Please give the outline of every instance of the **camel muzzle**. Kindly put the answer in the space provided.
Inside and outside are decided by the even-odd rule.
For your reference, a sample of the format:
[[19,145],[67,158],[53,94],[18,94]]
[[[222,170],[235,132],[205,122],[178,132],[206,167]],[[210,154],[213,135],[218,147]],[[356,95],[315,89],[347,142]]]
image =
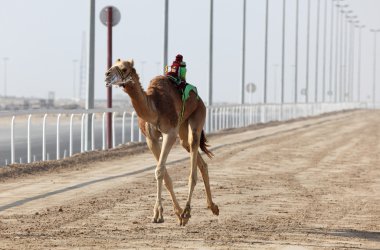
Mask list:
[[113,72],[112,67],[111,69],[107,71],[105,75],[106,75],[105,82],[106,83],[105,86],[107,87],[111,87],[109,86],[115,85],[119,86],[119,84],[122,80],[121,76],[119,75],[117,71],[113,73],[112,70]]

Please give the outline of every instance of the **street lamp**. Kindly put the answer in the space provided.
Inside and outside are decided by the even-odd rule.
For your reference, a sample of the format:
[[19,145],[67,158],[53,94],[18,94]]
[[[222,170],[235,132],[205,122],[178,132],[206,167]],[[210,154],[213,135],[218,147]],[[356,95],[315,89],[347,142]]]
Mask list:
[[373,32],[374,36],[374,51],[373,56],[374,54],[373,61],[373,93],[372,97],[373,101],[373,107],[375,107],[376,97],[376,53],[377,53],[376,49],[377,37],[377,33],[380,32],[380,29],[372,29],[369,31]]
[[305,90],[306,88],[305,102],[308,103],[309,82],[309,58],[310,52],[309,54],[310,40],[310,0],[308,0],[307,15],[307,35],[306,58],[306,85]]
[[285,31],[286,13],[286,0],[283,0],[283,13],[282,32],[282,70],[281,89],[281,104],[284,104],[285,94]]
[[3,59],[4,63],[4,97],[7,97],[7,63],[9,60],[9,58],[8,57],[4,57]]
[[348,27],[348,24],[352,22],[352,19],[356,18],[356,16],[348,16],[353,12],[350,10],[345,12],[346,21],[345,24],[345,28],[344,35],[345,33],[344,42],[344,55],[342,63],[343,73],[343,97],[345,98],[349,88],[348,88],[350,81],[350,77],[349,79],[350,74],[351,64],[350,66],[351,54],[351,47],[352,43],[351,39],[352,31],[352,27]]
[[322,83],[322,100],[323,104],[325,102],[326,88],[326,51],[327,33],[327,0],[325,0],[324,7],[324,33],[323,38],[324,36],[323,45],[323,71],[322,76],[323,74]]
[[243,18],[242,37],[242,57],[241,76],[241,104],[244,104],[245,102],[245,94],[244,96],[245,88],[245,52],[246,28],[246,0],[243,0]]
[[358,94],[358,102],[360,102],[361,92],[360,86],[361,84],[361,52],[362,34],[362,28],[365,28],[365,25],[360,25],[356,27],[359,28],[359,40],[358,47],[359,45],[358,54],[358,78],[357,82]]
[[78,60],[77,59],[73,59],[72,61],[73,65],[73,99],[74,103],[76,99],[76,74],[77,64]]
[[[209,86],[208,101],[208,105],[211,106],[213,102],[212,98],[213,94],[213,0],[210,0],[210,23],[209,46]],[[167,1],[169,0],[165,0]]]
[[299,0],[296,0],[296,23],[295,42],[295,73],[294,71],[295,77],[295,82],[294,97],[295,103],[298,103],[298,39],[299,21]]
[[[348,91],[350,94],[350,101],[353,101],[354,93],[354,80],[355,70],[354,66],[355,54],[355,31],[356,25],[360,22],[357,20],[352,20],[350,21],[351,25],[351,31],[352,29],[351,36],[351,44],[350,53],[351,55],[349,59],[349,83],[348,81],[349,87]],[[352,18],[356,19],[356,16]]]
[[269,0],[266,0],[266,4],[265,29],[265,53],[264,72],[264,104],[268,103],[267,102],[267,77],[268,59],[268,22],[269,16],[268,18],[269,12]]
[[319,57],[319,32],[320,14],[320,0],[318,0],[317,5],[317,16],[316,39],[316,53],[315,78],[315,103],[319,102],[318,101],[318,75]]
[[340,92],[339,99],[341,103],[344,99],[343,86],[343,51],[343,45],[344,33],[345,33],[343,25],[344,19],[344,14],[347,12],[343,9],[348,7],[347,3],[346,5],[340,5],[341,9],[340,24],[341,29],[340,30],[340,44],[339,59],[340,67],[338,67],[339,73],[339,88]]

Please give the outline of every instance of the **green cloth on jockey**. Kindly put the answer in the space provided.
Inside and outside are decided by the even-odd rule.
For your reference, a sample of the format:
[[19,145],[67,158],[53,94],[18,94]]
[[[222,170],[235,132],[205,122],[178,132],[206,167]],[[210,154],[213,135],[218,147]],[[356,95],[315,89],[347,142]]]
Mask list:
[[199,96],[197,92],[197,88],[194,86],[188,83],[187,83],[184,90],[182,92],[182,108],[179,119],[179,124],[183,123],[182,122],[183,117],[185,109],[185,103],[190,96],[190,92],[193,91],[196,95],[197,99],[199,99]]
[[192,92],[193,90],[196,95],[198,100],[199,98],[199,96],[197,92],[197,88],[194,86],[188,83],[187,83],[184,90],[183,89],[182,97],[182,101],[185,102],[190,96],[190,94],[191,90]]
[[[197,99],[199,99],[199,96],[196,87],[188,83],[187,82],[184,89],[181,89],[182,99],[182,107],[181,111],[179,115],[179,125],[182,121],[185,109],[185,103],[188,99],[190,96],[191,90],[192,92],[193,90],[196,95]],[[172,76],[168,76],[175,84],[179,85],[182,83],[181,79],[176,78]]]

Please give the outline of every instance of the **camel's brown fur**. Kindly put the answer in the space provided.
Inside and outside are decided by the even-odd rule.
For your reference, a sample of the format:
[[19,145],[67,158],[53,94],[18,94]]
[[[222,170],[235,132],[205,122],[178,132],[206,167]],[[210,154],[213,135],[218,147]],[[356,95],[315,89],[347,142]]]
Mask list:
[[[180,225],[185,225],[188,221],[190,217],[191,207],[190,208],[192,194],[197,180],[197,165],[200,170],[204,181],[207,197],[208,206],[214,214],[218,215],[219,211],[218,206],[213,203],[210,188],[207,164],[202,158],[198,151],[199,146],[210,158],[212,154],[207,148],[207,140],[204,134],[203,128],[206,114],[206,108],[202,100],[192,91],[185,105],[185,110],[181,124],[179,124],[179,117],[182,107],[182,101],[181,97],[173,83],[165,76],[156,76],[150,83],[146,92],[142,89],[138,75],[135,70],[133,61],[125,61],[117,60],[115,64],[106,72],[106,82],[109,83],[114,75],[120,72],[129,79],[122,79],[117,83],[130,97],[133,105],[139,118],[139,127],[146,138],[147,144],[158,162],[155,173],[157,182],[157,198],[154,210],[153,222],[158,223],[163,222],[163,210],[161,200],[162,187],[163,181],[172,198],[175,214],[177,215]],[[181,144],[190,154],[190,162],[191,168],[189,182],[189,193],[185,209],[182,209],[179,205],[174,192],[172,182],[165,166],[166,160],[172,146],[176,140],[177,136],[179,136]],[[160,146],[159,140],[162,136],[162,146]]]

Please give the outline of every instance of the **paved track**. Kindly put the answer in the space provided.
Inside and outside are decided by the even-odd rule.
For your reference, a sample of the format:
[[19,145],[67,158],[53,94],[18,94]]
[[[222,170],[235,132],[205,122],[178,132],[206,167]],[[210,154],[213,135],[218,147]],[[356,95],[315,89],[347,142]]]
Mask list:
[[[103,249],[108,248],[151,248],[155,247],[182,248],[282,248],[298,246],[309,248],[347,248],[380,249],[380,125],[380,112],[358,111],[259,128],[226,132],[209,137],[216,157],[212,160],[208,160],[213,196],[220,209],[220,217],[214,216],[207,210],[203,186],[200,174],[193,198],[192,217],[187,227],[179,227],[173,214],[168,193],[164,191],[164,208],[165,224],[150,224],[155,199],[154,160],[150,153],[146,151],[105,161],[79,164],[65,168],[5,179],[0,184],[0,248],[11,249],[71,248],[76,247]],[[170,154],[168,168],[174,182],[174,187],[181,205],[185,204],[189,170],[187,153],[177,145]]]

